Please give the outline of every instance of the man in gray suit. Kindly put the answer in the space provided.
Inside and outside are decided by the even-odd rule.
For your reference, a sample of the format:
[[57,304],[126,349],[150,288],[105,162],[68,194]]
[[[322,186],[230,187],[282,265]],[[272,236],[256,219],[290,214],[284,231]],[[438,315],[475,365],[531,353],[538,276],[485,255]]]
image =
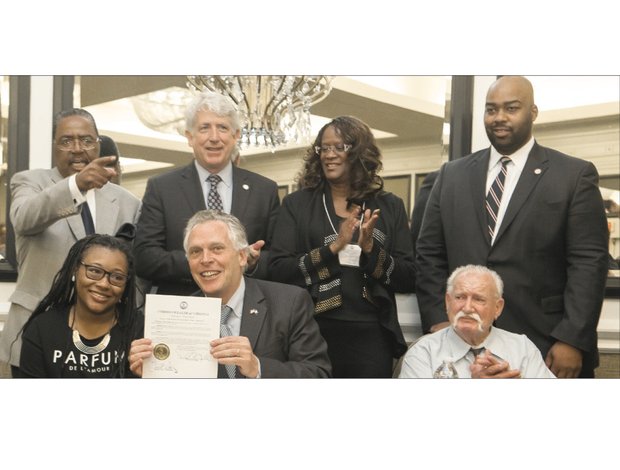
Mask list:
[[187,295],[198,289],[192,278],[182,244],[182,235],[187,222],[193,214],[206,208],[219,209],[234,215],[242,222],[251,243],[248,260],[248,272],[252,277],[266,278],[268,249],[280,204],[276,183],[260,175],[240,168],[233,164],[231,157],[235,152],[241,128],[238,112],[229,99],[217,93],[203,92],[195,97],[186,110],[186,137],[194,155],[194,161],[187,166],[154,177],[148,180],[134,246],[137,272],[140,277],[152,282],[158,294]]
[[[226,306],[232,311],[223,323],[231,334],[211,341],[211,353],[221,366],[217,377],[242,378],[281,378],[330,377],[331,366],[327,353],[327,346],[314,319],[314,305],[307,291],[299,287],[244,277],[243,273],[247,265],[249,248],[244,229],[239,220],[233,216],[214,210],[205,210],[197,213],[188,222],[184,238],[184,247],[192,275],[201,292],[196,295],[221,298],[223,310]],[[153,347],[150,339],[144,338],[133,341],[129,355],[130,370],[137,376],[142,376],[143,360],[152,355]],[[225,370],[225,366],[234,366],[230,372]]]
[[486,131],[492,146],[446,164],[441,169],[430,195],[417,245],[417,293],[424,331],[434,331],[448,324],[443,304],[446,280],[455,267],[470,264],[485,265],[498,273],[506,284],[504,313],[496,321],[497,327],[528,336],[540,350],[550,370],[558,377],[593,377],[598,363],[597,329],[606,283],[609,233],[596,169],[591,163],[539,145],[531,133],[538,112],[531,83],[523,77],[505,76],[494,82],[487,92],[484,120]]
[[21,345],[21,329],[35,308],[50,289],[53,278],[62,265],[71,246],[78,240],[90,233],[115,234],[123,224],[137,222],[140,209],[140,200],[123,188],[108,181],[117,174],[113,168],[116,160],[114,156],[100,156],[99,134],[94,119],[89,112],[76,108],[57,113],[53,121],[53,153],[55,165],[54,169],[32,169],[15,174],[10,183],[12,198],[10,217],[15,231],[18,274],[16,289],[10,298],[11,304],[6,324],[0,339],[0,360],[11,364],[14,377],[19,364]]

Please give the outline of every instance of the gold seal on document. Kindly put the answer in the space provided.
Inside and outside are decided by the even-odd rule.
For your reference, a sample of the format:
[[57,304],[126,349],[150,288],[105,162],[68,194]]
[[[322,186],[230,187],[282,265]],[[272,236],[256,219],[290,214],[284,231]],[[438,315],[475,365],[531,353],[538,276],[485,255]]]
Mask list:
[[153,348],[153,354],[156,359],[160,360],[164,360],[168,358],[170,354],[170,350],[168,346],[166,344],[160,343]]

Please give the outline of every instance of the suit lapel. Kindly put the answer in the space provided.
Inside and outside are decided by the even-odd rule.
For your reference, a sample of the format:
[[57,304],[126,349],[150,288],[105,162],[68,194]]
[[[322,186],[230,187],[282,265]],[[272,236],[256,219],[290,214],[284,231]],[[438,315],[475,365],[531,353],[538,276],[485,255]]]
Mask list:
[[474,206],[477,220],[482,234],[490,247],[490,241],[488,233],[488,225],[486,213],[486,196],[485,192],[488,167],[490,155],[490,147],[477,156],[473,157],[464,157],[470,159],[468,166],[467,176],[470,182],[471,196]]
[[96,215],[96,229],[97,233],[106,234],[114,234],[116,230],[119,211],[119,204],[116,196],[107,185],[102,188],[95,191]]
[[82,219],[79,214],[65,218],[71,232],[76,240],[86,237],[86,234]]
[[251,185],[244,171],[233,165],[233,187],[232,196],[231,213],[241,220],[245,220],[244,214],[249,202],[251,190]]
[[59,172],[56,166],[51,171],[50,177],[54,184],[55,184],[64,179],[64,178]]
[[267,308],[264,296],[254,280],[246,277],[245,280],[245,288],[242,317],[240,331],[240,336],[244,336],[248,338],[254,351],[258,338],[267,313]]
[[205,210],[206,206],[202,184],[195,166],[193,160],[190,165],[186,166],[181,174],[182,182],[179,189],[186,199],[193,214],[201,210]]
[[[77,214],[65,218],[65,220],[69,229],[75,240],[78,240],[86,236],[85,230],[81,216],[78,212]],[[57,167],[55,167],[51,170],[50,177],[51,181],[56,184],[63,180],[64,178],[58,171]]]
[[494,247],[512,222],[548,168],[548,159],[542,148],[536,142],[530,153],[510,200],[505,214],[495,239]]

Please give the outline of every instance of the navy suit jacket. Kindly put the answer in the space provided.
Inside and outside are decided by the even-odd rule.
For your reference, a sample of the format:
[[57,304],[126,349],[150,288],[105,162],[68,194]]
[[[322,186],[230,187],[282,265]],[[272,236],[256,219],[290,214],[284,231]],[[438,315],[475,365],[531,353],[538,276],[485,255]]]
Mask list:
[[[186,166],[148,179],[143,202],[142,212],[138,222],[134,248],[138,276],[151,282],[158,287],[157,294],[188,295],[194,292],[198,287],[192,279],[183,247],[184,230],[188,221],[196,212],[206,209],[203,192],[195,166],[193,162]],[[266,244],[262,251],[258,266],[253,277],[266,278],[268,251],[280,204],[276,183],[258,174],[233,166],[233,197],[231,211],[245,226],[249,244],[259,240],[265,240]]]
[[535,142],[511,199],[492,247],[488,236],[485,208],[485,190],[490,148],[443,165],[431,193],[417,243],[417,293],[424,331],[428,331],[432,325],[447,320],[444,301],[446,279],[455,268],[469,264],[485,265],[497,272],[504,281],[505,308],[496,323],[498,327],[528,336],[537,346],[545,358],[550,347],[559,340],[578,348],[584,353],[584,370],[598,366],[597,329],[606,284],[608,249],[608,228],[602,199],[598,186],[598,174],[593,164],[541,146]]

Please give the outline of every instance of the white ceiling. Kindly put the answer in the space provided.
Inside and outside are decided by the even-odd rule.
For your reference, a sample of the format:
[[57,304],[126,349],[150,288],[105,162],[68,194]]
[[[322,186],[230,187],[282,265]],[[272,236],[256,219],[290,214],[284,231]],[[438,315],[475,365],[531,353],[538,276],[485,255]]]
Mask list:
[[[393,142],[413,143],[434,142],[441,137],[441,128],[444,118],[444,105],[451,77],[443,76],[338,76],[333,79],[333,89],[329,96],[312,108],[313,134],[329,119],[337,115],[348,114],[356,115],[370,125],[378,139],[389,139]],[[182,136],[157,132],[148,128],[138,120],[130,100],[130,96],[172,86],[184,86],[184,76],[100,76],[96,77],[80,77],[76,91],[76,104],[85,96],[85,106],[96,118],[100,133],[111,136],[119,145],[123,157],[138,157],[138,161],[133,163],[128,159],[123,162],[126,172],[142,171],[185,162],[190,149]],[[620,82],[619,76],[529,76],[535,90],[535,98],[540,111],[537,124],[561,121],[585,119],[601,116],[618,114]],[[261,149],[243,151],[244,156],[266,152]]]

